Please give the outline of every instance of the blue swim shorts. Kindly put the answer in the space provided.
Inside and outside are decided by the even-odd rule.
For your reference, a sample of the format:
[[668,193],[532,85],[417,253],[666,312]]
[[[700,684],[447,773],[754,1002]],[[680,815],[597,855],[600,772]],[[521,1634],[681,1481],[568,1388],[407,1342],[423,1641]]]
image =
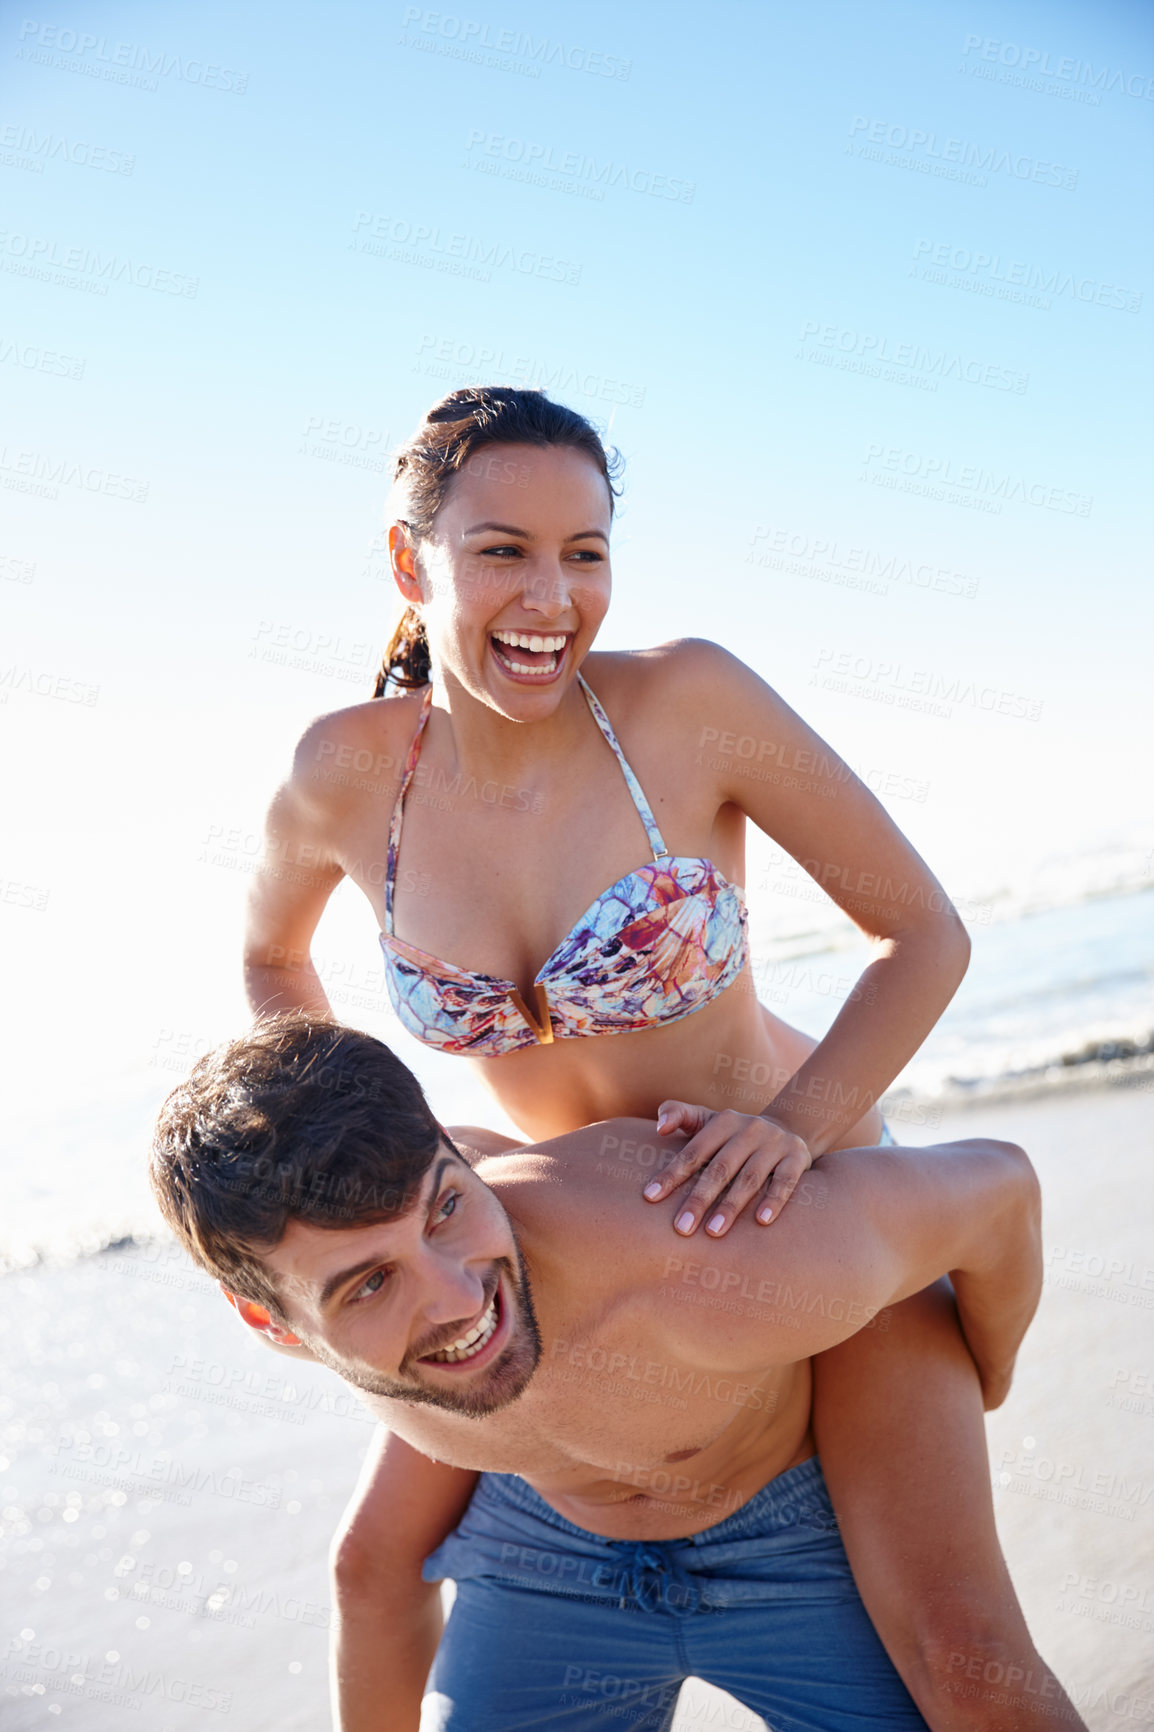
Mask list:
[[610,1541],[567,1522],[518,1476],[484,1474],[460,1525],[424,1563],[425,1580],[453,1579],[458,1589],[433,1666],[422,1711],[421,1732],[534,1732],[626,1728],[633,1732],[662,1732],[671,1725],[681,1684],[692,1675],[720,1687],[779,1732],[928,1732],[925,1723],[882,1647],[858,1595],[816,1456],[773,1479],[737,1512],[696,1536],[658,1543]]

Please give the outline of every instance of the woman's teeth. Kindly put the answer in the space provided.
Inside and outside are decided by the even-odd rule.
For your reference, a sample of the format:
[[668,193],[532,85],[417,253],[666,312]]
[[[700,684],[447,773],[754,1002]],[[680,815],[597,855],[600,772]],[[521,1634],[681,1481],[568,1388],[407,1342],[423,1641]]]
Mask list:
[[496,1293],[478,1324],[469,1332],[445,1348],[427,1356],[429,1360],[445,1362],[457,1362],[475,1356],[487,1342],[496,1328],[497,1318]]
[[559,651],[565,647],[565,635],[555,636],[543,636],[534,634],[503,632],[497,632],[492,635],[500,642],[515,648],[527,649],[537,653],[544,651]]
[[[560,654],[565,650],[567,636],[506,632],[492,633],[492,641],[501,661],[510,671],[523,675],[548,675],[554,673],[559,665]],[[527,652],[535,658],[532,662],[518,659],[508,652],[518,649]]]

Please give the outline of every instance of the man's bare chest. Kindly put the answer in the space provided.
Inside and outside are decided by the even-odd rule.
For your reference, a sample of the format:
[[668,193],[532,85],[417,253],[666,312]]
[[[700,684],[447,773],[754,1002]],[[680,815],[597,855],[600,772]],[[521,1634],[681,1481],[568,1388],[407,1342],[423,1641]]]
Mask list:
[[758,1475],[761,1462],[768,1464],[758,1483],[780,1468],[775,1457],[793,1451],[808,1422],[808,1365],[779,1367],[745,1376],[716,1369],[696,1358],[669,1351],[660,1337],[602,1319],[596,1328],[546,1334],[541,1360],[527,1390],[506,1409],[477,1420],[429,1406],[382,1403],[381,1418],[413,1447],[440,1461],[465,1468],[522,1475],[544,1495],[604,1503],[674,1482],[690,1471],[706,1489]]

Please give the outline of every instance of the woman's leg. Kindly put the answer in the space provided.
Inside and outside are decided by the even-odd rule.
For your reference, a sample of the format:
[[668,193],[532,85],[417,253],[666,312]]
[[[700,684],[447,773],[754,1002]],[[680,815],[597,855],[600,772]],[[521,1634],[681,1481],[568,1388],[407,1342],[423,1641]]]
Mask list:
[[880,1314],[871,1326],[815,1360],[814,1426],[819,1455],[859,1591],[884,1646],[933,1732],[1065,1732],[1085,1726],[1033,1645],[1003,1557],[995,1528],[987,1448],[977,1374],[959,1329],[950,1286],[945,1281]]

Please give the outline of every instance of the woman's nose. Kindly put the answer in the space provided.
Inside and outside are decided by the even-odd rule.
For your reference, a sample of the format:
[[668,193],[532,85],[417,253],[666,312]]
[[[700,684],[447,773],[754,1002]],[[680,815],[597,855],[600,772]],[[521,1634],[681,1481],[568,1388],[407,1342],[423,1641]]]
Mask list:
[[523,604],[531,610],[548,618],[554,618],[568,610],[571,604],[570,588],[566,574],[559,572],[552,573],[538,571],[529,578],[522,591]]

